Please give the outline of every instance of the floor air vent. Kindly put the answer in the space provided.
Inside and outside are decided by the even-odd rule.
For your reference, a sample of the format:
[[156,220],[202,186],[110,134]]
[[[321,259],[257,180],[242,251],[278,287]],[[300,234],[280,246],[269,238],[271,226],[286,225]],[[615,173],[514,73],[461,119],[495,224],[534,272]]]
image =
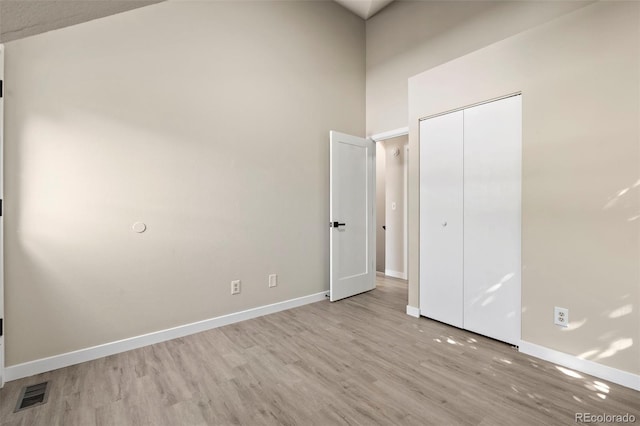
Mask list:
[[21,392],[14,412],[17,412],[21,410],[39,405],[43,405],[47,402],[49,387],[49,382],[45,382],[33,385],[24,387]]

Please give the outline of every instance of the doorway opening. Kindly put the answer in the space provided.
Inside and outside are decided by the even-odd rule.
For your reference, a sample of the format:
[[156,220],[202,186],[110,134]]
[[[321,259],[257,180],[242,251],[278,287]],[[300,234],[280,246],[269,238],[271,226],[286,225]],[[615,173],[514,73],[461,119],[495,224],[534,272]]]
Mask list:
[[408,276],[408,247],[407,224],[408,202],[407,196],[408,178],[408,128],[403,128],[382,134],[371,136],[376,143],[376,273],[380,275],[407,280]]

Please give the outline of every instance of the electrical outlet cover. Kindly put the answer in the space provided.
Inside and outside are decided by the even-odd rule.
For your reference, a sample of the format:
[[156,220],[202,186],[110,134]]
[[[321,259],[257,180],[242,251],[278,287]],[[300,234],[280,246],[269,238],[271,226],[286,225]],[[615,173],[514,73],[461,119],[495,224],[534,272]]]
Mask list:
[[269,275],[269,279],[268,286],[271,287],[276,287],[277,285],[277,274],[271,274]]
[[568,308],[555,307],[554,310],[554,324],[564,327],[567,327],[569,322],[568,312]]

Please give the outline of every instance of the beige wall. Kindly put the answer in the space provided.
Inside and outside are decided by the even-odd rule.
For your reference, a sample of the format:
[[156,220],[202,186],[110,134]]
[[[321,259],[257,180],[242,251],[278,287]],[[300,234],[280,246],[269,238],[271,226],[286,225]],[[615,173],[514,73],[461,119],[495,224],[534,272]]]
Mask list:
[[[386,165],[386,202],[385,206],[386,222],[387,229],[386,234],[386,260],[385,269],[393,274],[394,273],[405,274],[404,257],[405,248],[404,237],[404,224],[405,220],[404,207],[404,165],[405,155],[404,148],[408,143],[408,137],[406,135],[383,141],[385,145]],[[394,150],[398,150],[398,156],[394,156]],[[395,203],[395,211],[392,207],[392,203]]]
[[419,73],[545,22],[591,3],[582,1],[406,1],[398,0],[367,21],[366,27],[367,95],[367,134],[370,135],[407,126],[407,79]]
[[[318,292],[328,290],[328,130],[364,135],[365,64],[364,21],[332,2],[167,2],[6,44],[5,163],[6,346],[7,366]],[[242,294],[230,296],[230,280],[242,279]],[[149,228],[143,235],[131,232],[131,224],[143,220]],[[267,288],[267,275],[279,274],[278,288]]]
[[[412,201],[418,199],[418,118],[519,91],[523,94],[522,340],[636,374],[640,373],[640,5],[633,2],[610,2],[592,5],[418,75],[409,81],[410,145],[410,305],[418,307],[418,203]],[[553,324],[553,306],[569,308],[570,328],[562,329]]]
[[376,145],[376,270],[380,272],[384,273],[386,260],[385,256],[386,252],[386,232],[384,229],[386,218],[385,204],[386,198],[386,158],[384,142],[377,142]]

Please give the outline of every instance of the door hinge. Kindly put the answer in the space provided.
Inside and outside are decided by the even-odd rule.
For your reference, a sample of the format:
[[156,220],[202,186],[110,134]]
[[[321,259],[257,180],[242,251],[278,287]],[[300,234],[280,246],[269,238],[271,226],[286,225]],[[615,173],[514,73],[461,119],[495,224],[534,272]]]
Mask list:
[[4,336],[3,335],[3,320],[4,319],[0,318],[0,337]]
[[3,98],[3,80],[0,80],[0,98]]
[[3,215],[3,201],[4,200],[0,199],[0,217],[4,216]]

